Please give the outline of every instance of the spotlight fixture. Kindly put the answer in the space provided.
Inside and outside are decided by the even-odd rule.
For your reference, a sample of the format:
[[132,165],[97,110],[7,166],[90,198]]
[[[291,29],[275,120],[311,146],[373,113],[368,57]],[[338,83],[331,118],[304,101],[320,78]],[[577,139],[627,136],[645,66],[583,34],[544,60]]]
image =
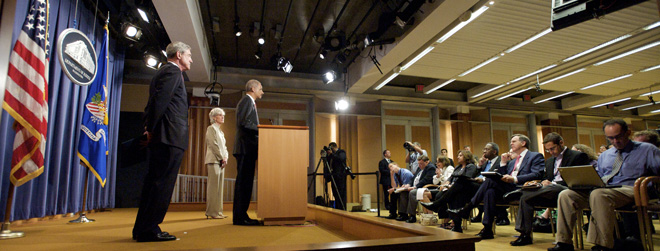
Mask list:
[[349,105],[348,101],[344,98],[341,99],[335,102],[335,106],[336,110],[338,110],[342,111],[348,109]]
[[325,59],[327,55],[327,50],[324,49],[324,51],[323,49],[319,55],[320,59]]
[[141,17],[145,22],[149,23],[149,20],[146,12],[139,8],[137,8],[137,10]]
[[265,44],[265,39],[263,35],[264,34],[260,34],[260,35],[257,41],[258,41],[259,45],[261,45]]
[[336,57],[337,62],[340,64],[344,64],[345,61],[346,63],[346,56],[342,53],[338,53]]
[[323,75],[323,82],[326,84],[328,84],[332,82],[337,78],[337,73],[333,70],[331,70],[327,72]]
[[262,49],[258,49],[258,50],[254,55],[257,60],[261,59],[261,58],[263,54],[264,53],[260,50]]
[[242,33],[238,24],[238,22],[237,20],[234,24],[234,29],[235,35],[236,37],[240,37],[242,34]]
[[124,23],[122,30],[125,37],[130,40],[133,41],[138,42],[142,35],[142,33],[141,29],[134,25],[129,23]]
[[158,69],[158,64],[159,62],[158,57],[152,54],[146,53],[144,57],[144,60],[147,67],[154,69]]
[[325,32],[323,28],[319,28],[321,29],[318,29],[313,37],[313,39],[317,42],[321,44],[325,41]]
[[278,60],[277,64],[277,68],[278,70],[282,70],[286,73],[290,73],[291,72],[293,67],[289,60],[284,57],[280,57]]

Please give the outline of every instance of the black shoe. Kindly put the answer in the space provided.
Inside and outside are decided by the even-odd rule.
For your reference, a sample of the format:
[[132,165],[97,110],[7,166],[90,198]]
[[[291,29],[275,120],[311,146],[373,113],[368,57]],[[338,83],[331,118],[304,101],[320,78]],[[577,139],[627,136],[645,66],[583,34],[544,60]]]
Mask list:
[[390,219],[396,219],[397,217],[397,215],[395,214],[391,214],[385,218]]
[[491,227],[487,227],[485,226],[476,236],[482,237],[480,238],[483,239],[494,239],[494,235],[491,229],[493,228]]
[[408,216],[406,215],[401,215],[395,219],[398,221],[404,221],[408,220]]
[[510,225],[510,222],[508,218],[504,218],[504,219],[500,220],[499,219],[496,223],[497,226]]
[[420,202],[420,204],[426,207],[429,207],[433,205],[433,202]]
[[[137,240],[137,236],[134,234],[133,233],[132,238],[133,240]],[[161,232],[161,235],[171,235],[167,232]]]
[[591,248],[592,251],[610,251],[615,249],[613,249],[607,248],[602,246],[596,245]]
[[454,226],[455,227],[451,228],[451,231],[461,233],[463,233],[462,227],[458,227]]
[[472,208],[462,207],[464,208],[456,209],[447,209],[447,212],[451,215],[455,215],[459,217],[464,219],[468,219],[469,217],[469,211],[473,209]]
[[529,245],[533,243],[533,240],[531,236],[529,235],[522,234],[514,241],[513,241],[509,243],[513,246],[520,246]]
[[471,218],[470,217],[470,222],[475,223],[481,222],[482,221],[482,217],[479,215]]
[[414,216],[409,217],[406,221],[408,223],[415,223],[416,221],[416,216],[412,215]]
[[574,248],[572,244],[562,243],[561,242],[557,242],[557,243],[554,247],[546,249],[549,251],[574,251]]
[[141,236],[136,237],[137,242],[152,242],[165,241],[169,241],[176,240],[176,236],[170,235],[165,232],[163,232],[156,234],[152,234]]
[[234,221],[233,224],[234,225],[253,226],[261,225],[261,224],[258,220],[250,219],[245,219],[243,220]]

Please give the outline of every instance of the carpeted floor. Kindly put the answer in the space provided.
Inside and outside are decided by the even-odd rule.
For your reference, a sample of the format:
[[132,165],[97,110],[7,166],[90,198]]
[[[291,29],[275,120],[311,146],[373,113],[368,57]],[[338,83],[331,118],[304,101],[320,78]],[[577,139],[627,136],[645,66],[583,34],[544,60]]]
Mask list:
[[[231,223],[231,212],[226,212],[230,217],[222,220],[206,219],[203,211],[185,212],[169,212],[160,228],[179,237],[176,241],[153,243],[137,243],[131,239],[131,232],[137,209],[115,209],[110,212],[94,213],[88,216],[97,222],[82,224],[67,224],[72,218],[64,218],[33,223],[12,227],[12,230],[26,232],[24,238],[0,240],[1,250],[106,250],[171,250],[221,248],[259,246],[269,246],[346,241],[358,239],[342,232],[336,231],[311,223],[299,226],[268,226],[256,227],[234,226]],[[476,243],[476,250],[544,250],[553,245],[554,239],[553,234],[535,233],[533,246],[513,247],[508,244],[517,235],[512,224],[508,226],[498,226],[496,230],[496,238],[492,240],[483,240]],[[482,227],[480,223],[471,223],[465,231],[466,234],[477,234]],[[655,235],[654,241],[656,249],[660,249],[660,235]],[[376,213],[365,212],[357,213],[376,217]],[[585,241],[585,249],[589,250],[593,246]],[[387,211],[382,211],[381,215],[387,215]],[[257,217],[251,210],[251,217]],[[656,224],[656,229],[660,229],[660,225]]]

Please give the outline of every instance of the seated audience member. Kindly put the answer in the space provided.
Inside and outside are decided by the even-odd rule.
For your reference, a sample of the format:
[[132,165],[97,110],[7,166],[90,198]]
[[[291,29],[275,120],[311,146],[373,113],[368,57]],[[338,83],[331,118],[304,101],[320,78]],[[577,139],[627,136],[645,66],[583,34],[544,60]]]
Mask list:
[[568,189],[561,192],[558,199],[558,215],[556,241],[556,246],[548,249],[549,251],[564,250],[573,250],[572,239],[575,220],[580,209],[591,208],[591,218],[587,235],[587,241],[596,245],[591,250],[611,250],[614,246],[613,234],[615,221],[615,209],[634,202],[633,191],[633,185],[637,178],[644,176],[660,174],[660,149],[650,144],[633,141],[629,139],[631,133],[626,122],[620,119],[612,119],[604,122],[603,130],[606,137],[615,147],[604,152],[598,158],[598,172],[602,179],[608,186],[621,186],[619,187],[598,188],[593,190],[574,190]]
[[416,223],[417,195],[417,189],[429,184],[432,184],[436,168],[434,164],[430,163],[430,159],[426,155],[418,156],[418,166],[420,170],[416,174],[412,185],[404,186],[405,190],[401,191],[399,195],[399,215],[407,213],[409,217],[402,217],[396,219],[402,221],[404,220],[408,223]]
[[379,182],[382,186],[384,195],[384,203],[388,211],[390,208],[390,198],[388,191],[391,186],[390,174],[389,167],[389,163],[393,162],[390,158],[391,156],[391,152],[387,149],[383,151],[383,159],[379,161],[378,168],[379,168],[380,178]]
[[[474,158],[471,152],[464,150],[458,152],[457,165],[449,180],[442,184],[433,202],[422,203],[423,207],[439,212],[439,215],[444,214],[440,211],[446,211],[449,203],[454,206],[451,208],[456,208],[467,203],[465,198],[469,198],[478,189],[479,185],[472,181],[478,174],[477,168],[474,162]],[[454,225],[451,231],[462,232],[461,224],[461,220],[454,217],[453,219]]]
[[441,155],[443,156],[447,156],[445,157],[449,158],[450,164],[452,166],[454,166],[454,162],[453,159],[448,156],[448,150],[446,149],[441,149]]
[[601,145],[599,148],[598,156],[599,154],[599,156],[609,148],[608,145]]
[[[390,162],[389,167],[390,172],[391,188],[388,189],[388,193],[390,194],[390,215],[386,218],[393,219],[397,219],[397,202],[399,198],[399,193],[395,193],[395,189],[403,187],[412,185],[414,177],[411,171],[404,168],[400,168],[396,162]],[[407,217],[407,213],[399,212],[399,217]]]
[[[469,212],[477,205],[482,202],[484,203],[484,214],[482,222],[484,227],[478,235],[483,239],[493,239],[494,235],[492,229],[492,224],[494,223],[497,201],[502,200],[503,195],[516,189],[516,185],[521,185],[528,181],[541,179],[544,166],[543,154],[536,152],[531,152],[527,148],[531,142],[527,136],[519,134],[514,134],[511,139],[510,144],[512,153],[506,153],[502,154],[500,165],[498,172],[503,176],[499,179],[494,179],[487,177],[476,193],[468,203],[462,209],[449,209],[448,212],[465,219],[469,218]],[[510,161],[513,152],[518,156],[514,160]]]
[[545,176],[542,182],[543,187],[536,190],[523,190],[520,202],[518,213],[516,217],[516,225],[515,230],[521,233],[518,238],[510,243],[513,246],[519,246],[532,244],[532,225],[534,218],[534,206],[556,207],[557,198],[559,193],[567,188],[559,172],[558,167],[589,165],[589,159],[587,155],[581,152],[572,150],[564,146],[563,138],[555,132],[551,132],[544,137],[543,144],[546,152],[553,155],[545,161]]
[[[450,177],[454,170],[454,166],[450,165],[449,160],[446,156],[438,155],[435,165],[436,169],[435,175],[433,177],[433,185],[436,185],[430,189],[424,192],[422,202],[430,202],[439,191],[438,189],[433,189],[440,185],[445,184]],[[449,220],[447,217],[446,213],[444,214],[439,214],[438,217],[446,220],[442,224],[446,226]],[[434,212],[423,207],[424,213],[430,214]]]
[[[499,147],[495,142],[490,142],[485,145],[482,151],[482,156],[479,161],[479,166],[478,171],[481,172],[496,171],[499,167],[500,162],[499,151]],[[496,220],[496,225],[509,225],[508,214],[505,207],[498,206],[496,209],[497,211]],[[470,219],[471,222],[482,222],[483,206],[479,205],[477,215]],[[484,175],[480,175],[474,180],[479,184],[483,183],[485,179]]]
[[660,136],[656,131],[652,130],[642,130],[644,131],[639,131],[634,133],[633,138],[634,141],[643,142],[649,143],[657,147],[660,146],[659,136],[660,138]]

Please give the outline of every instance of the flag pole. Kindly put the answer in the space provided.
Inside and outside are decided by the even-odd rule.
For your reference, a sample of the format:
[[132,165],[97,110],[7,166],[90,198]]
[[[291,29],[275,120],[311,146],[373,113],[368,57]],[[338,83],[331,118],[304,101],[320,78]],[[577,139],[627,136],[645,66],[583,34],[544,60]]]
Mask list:
[[88,219],[86,216],[85,209],[87,198],[87,192],[89,168],[88,169],[85,165],[85,177],[84,188],[83,199],[82,210],[80,211],[80,215],[77,219],[69,221],[69,223],[86,223],[93,222],[96,220],[92,219]]
[[24,237],[24,233],[19,231],[14,232],[10,230],[10,222],[11,208],[13,200],[14,188],[15,188],[12,182],[10,182],[9,186],[9,190],[7,199],[7,203],[5,212],[4,223],[2,224],[2,228],[0,232],[0,240],[5,239],[10,239]]

